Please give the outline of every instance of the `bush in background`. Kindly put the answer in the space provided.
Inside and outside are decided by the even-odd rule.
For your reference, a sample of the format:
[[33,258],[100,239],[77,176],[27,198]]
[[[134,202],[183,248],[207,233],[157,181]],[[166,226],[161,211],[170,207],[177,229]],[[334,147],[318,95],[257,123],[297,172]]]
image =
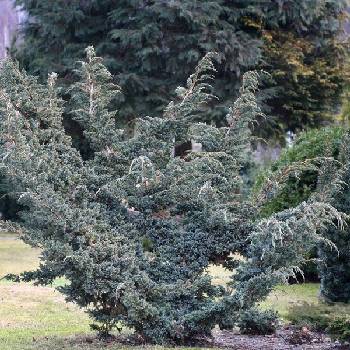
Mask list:
[[312,330],[325,332],[329,334],[334,338],[344,341],[350,341],[350,310],[349,305],[340,303],[335,305],[319,304],[313,304],[303,303],[295,305],[289,309],[287,319],[294,324],[302,327],[306,326]]
[[[349,163],[350,156],[347,147],[347,128],[336,126],[317,130],[313,130],[302,133],[297,139],[292,147],[283,152],[280,159],[259,174],[255,186],[254,192],[258,193],[261,188],[266,185],[270,178],[284,172],[288,173],[287,169],[305,160],[320,157],[333,157],[343,164],[346,170],[342,176],[343,190],[336,194],[332,200],[333,205],[343,212],[350,214],[350,186]],[[318,265],[318,270],[321,280],[321,294],[327,300],[335,302],[350,302],[350,238],[348,226],[344,229],[332,228],[327,229],[326,236],[336,244],[338,251],[327,245],[320,245],[317,251],[309,252],[308,257],[321,259]],[[311,170],[307,169],[301,172],[292,173],[291,176],[287,176],[286,186],[273,198],[266,203],[261,212],[263,216],[268,216],[286,208],[291,208],[308,199],[315,189],[319,180],[317,169]],[[317,275],[315,263],[309,263],[304,267],[305,279],[313,281]],[[332,170],[336,173],[340,164]],[[328,180],[332,182],[332,177]]]
[[245,334],[257,335],[272,334],[276,331],[278,324],[278,316],[276,312],[269,310],[263,312],[260,310],[255,309],[251,309],[251,310],[243,312],[240,316],[239,320],[238,325],[242,333]]
[[[342,139],[346,131],[342,126],[333,126],[320,129],[314,129],[300,133],[297,137],[292,146],[284,149],[279,159],[270,165],[267,169],[263,169],[257,174],[255,183],[253,189],[253,194],[259,192],[269,178],[278,172],[296,163],[319,157],[331,157],[338,158],[340,148],[342,143]],[[285,187],[272,199],[265,204],[261,211],[263,216],[268,216],[281,210],[293,207],[306,200],[315,189],[317,185],[318,172],[307,170],[300,173],[288,177]]]
[[[319,247],[319,256],[322,260],[319,264],[319,269],[321,277],[321,295],[326,301],[337,302],[341,302],[350,303],[350,221],[348,217],[345,228],[340,229],[335,226],[326,230],[326,237],[331,238],[338,250],[332,249],[326,245],[321,244]],[[331,203],[337,208],[348,215],[350,215],[350,138],[346,137],[342,147],[338,158],[341,163],[345,165],[342,176],[342,184],[343,190],[334,195]]]

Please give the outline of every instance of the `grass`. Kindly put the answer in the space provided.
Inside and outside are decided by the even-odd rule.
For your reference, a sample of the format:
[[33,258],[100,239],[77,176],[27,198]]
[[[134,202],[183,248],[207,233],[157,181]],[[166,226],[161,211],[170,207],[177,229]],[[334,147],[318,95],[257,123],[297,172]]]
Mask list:
[[[44,287],[37,287],[33,285],[24,283],[16,284],[2,280],[0,284],[0,350],[17,350],[32,349],[36,342],[34,340],[41,337],[62,336],[67,336],[75,334],[89,334],[89,320],[86,314],[71,304],[67,304],[64,299],[54,288]],[[2,234],[0,237],[0,278],[5,275],[11,273],[17,274],[26,270],[35,268],[39,263],[38,259],[39,251],[29,247],[12,235]],[[40,347],[40,349],[49,349],[49,347]]]
[[[106,347],[94,339],[89,327],[90,320],[88,316],[72,304],[67,304],[59,293],[50,287],[41,287],[23,283],[17,284],[10,282],[0,281],[0,350],[58,350],[65,349],[88,350],[96,350]],[[12,235],[6,234],[0,234],[0,278],[9,273],[19,273],[25,270],[35,268],[39,262],[38,257],[39,251],[31,248]],[[318,284],[304,284],[277,288],[262,305],[263,308],[272,308],[278,311],[282,317],[286,317],[288,313],[288,308],[301,300],[310,303],[317,303]],[[218,267],[210,267],[209,272],[213,275],[214,283],[223,284],[229,280],[230,272]],[[109,345],[108,350],[127,350],[131,348],[119,345]],[[142,349],[153,350],[167,350],[161,347],[142,347]],[[133,347],[132,350],[139,350],[141,347]]]
[[298,284],[286,286],[280,286],[275,289],[270,295],[265,302],[261,303],[261,307],[266,309],[268,308],[277,310],[282,319],[286,320],[288,318],[289,308],[301,302],[305,302],[309,304],[316,304],[320,301],[318,299],[319,287],[319,283],[306,283],[304,284]]
[[0,278],[9,273],[17,274],[21,272],[26,269],[31,269],[35,268],[38,264],[38,259],[39,251],[34,249],[30,248],[21,241],[14,238],[14,235],[4,233],[0,235]]
[[[283,319],[287,318],[289,308],[297,304],[301,301],[311,304],[318,303],[319,283],[308,283],[306,284],[298,284],[286,286],[279,286],[272,292],[265,302],[261,303],[261,307],[264,309],[275,309]],[[225,284],[230,280],[231,272],[218,266],[209,266],[208,271],[213,278],[213,283],[218,285]]]
[[86,338],[82,339],[78,338],[64,338],[50,337],[52,338],[42,339],[38,341],[35,341],[31,344],[26,343],[25,347],[11,348],[7,349],[22,350],[99,350],[103,349],[114,350],[214,350],[216,349],[192,348],[177,347],[175,348],[166,348],[159,346],[128,346],[120,344],[115,345],[96,341],[90,338]]

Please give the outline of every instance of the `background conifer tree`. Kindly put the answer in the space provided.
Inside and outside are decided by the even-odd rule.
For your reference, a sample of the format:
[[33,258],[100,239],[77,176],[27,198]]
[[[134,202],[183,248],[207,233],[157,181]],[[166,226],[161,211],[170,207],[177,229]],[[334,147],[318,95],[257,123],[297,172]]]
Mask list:
[[273,117],[258,130],[267,130],[264,136],[289,130],[297,130],[307,126],[317,126],[332,118],[332,113],[337,106],[346,77],[344,70],[345,51],[339,37],[347,4],[345,0],[317,0],[309,1],[301,0],[263,1],[249,0],[221,1],[157,0],[146,2],[142,0],[96,1],[17,0],[17,4],[22,6],[29,16],[23,28],[23,39],[15,56],[28,71],[45,79],[49,72],[54,71],[66,82],[71,80],[71,66],[81,57],[86,46],[93,44],[111,72],[116,75],[124,93],[120,107],[121,120],[127,121],[141,115],[160,115],[169,100],[174,98],[173,92],[191,73],[200,57],[210,51],[218,52],[218,71],[215,87],[216,94],[220,99],[220,103],[210,105],[210,112],[205,119],[224,125],[231,97],[238,97],[241,75],[248,70],[263,66],[265,70],[272,73],[272,81],[266,83],[266,88],[259,98],[266,101]]

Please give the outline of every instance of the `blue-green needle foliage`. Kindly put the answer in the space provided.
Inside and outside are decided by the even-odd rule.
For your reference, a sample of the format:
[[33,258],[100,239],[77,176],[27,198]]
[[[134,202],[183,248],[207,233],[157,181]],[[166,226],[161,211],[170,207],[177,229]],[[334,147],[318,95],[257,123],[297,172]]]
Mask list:
[[[39,84],[36,79],[19,70],[17,65],[10,61],[4,62],[0,73],[1,143],[2,169],[13,190],[13,194],[23,207],[20,224],[3,223],[21,232],[24,241],[42,249],[41,264],[37,271],[25,273],[21,278],[46,284],[63,275],[70,283],[60,289],[68,299],[87,309],[96,322],[94,327],[104,336],[114,327],[129,326],[146,341],[157,343],[173,342],[184,343],[200,335],[208,335],[216,324],[228,328],[240,324],[249,324],[249,312],[258,320],[256,304],[264,298],[276,284],[287,280],[303,260],[303,252],[317,241],[324,240],[319,234],[320,229],[337,218],[341,222],[342,216],[327,203],[327,192],[323,191],[294,209],[283,211],[261,221],[255,219],[264,194],[255,203],[245,200],[241,194],[242,180],[240,172],[249,151],[251,140],[250,125],[261,112],[255,98],[258,82],[258,73],[245,73],[239,97],[227,115],[228,126],[220,128],[197,122],[205,104],[214,98],[210,86],[215,70],[212,61],[213,54],[208,54],[201,60],[185,86],[177,89],[177,100],[170,103],[161,118],[146,117],[138,120],[132,137],[117,127],[118,112],[112,109],[120,88],[112,83],[112,77],[92,47],[88,47],[86,61],[78,63],[77,81],[71,88],[71,98],[66,107],[55,85],[56,74],[49,75],[47,86]],[[81,126],[92,151],[89,159],[83,159],[64,130],[62,117],[65,107]],[[206,271],[209,264],[222,264],[232,270],[238,266],[237,275],[233,275],[231,284],[226,287],[213,285]],[[236,261],[233,253],[239,253],[242,257]]]

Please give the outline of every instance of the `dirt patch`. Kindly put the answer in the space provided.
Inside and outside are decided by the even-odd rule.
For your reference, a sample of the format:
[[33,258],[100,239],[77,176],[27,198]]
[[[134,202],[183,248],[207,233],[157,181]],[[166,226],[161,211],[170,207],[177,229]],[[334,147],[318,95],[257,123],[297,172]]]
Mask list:
[[299,329],[291,327],[279,329],[274,335],[262,336],[241,335],[230,331],[215,331],[212,346],[215,347],[236,350],[329,350],[333,349],[344,350],[350,350],[350,344],[341,344],[338,342],[332,342],[330,338],[323,334],[312,332],[306,329]]
[[28,307],[32,304],[32,306],[40,304],[45,300],[49,300],[53,302],[60,303],[64,303],[64,297],[58,292],[54,289],[49,287],[35,286],[29,284],[21,283],[16,284],[8,285],[0,285],[0,300],[9,304],[13,303],[17,305],[21,305],[22,304]]

